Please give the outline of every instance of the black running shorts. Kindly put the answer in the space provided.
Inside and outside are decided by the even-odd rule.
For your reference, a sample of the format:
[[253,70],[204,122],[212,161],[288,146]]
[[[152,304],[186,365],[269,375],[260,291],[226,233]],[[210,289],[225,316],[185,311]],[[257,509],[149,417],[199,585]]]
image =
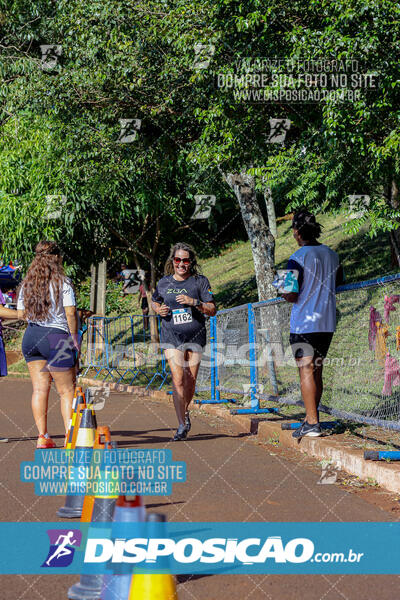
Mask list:
[[290,333],[289,339],[294,358],[299,359],[312,356],[316,360],[323,360],[327,355],[333,336],[333,332],[315,332],[313,333],[302,333],[304,334]]

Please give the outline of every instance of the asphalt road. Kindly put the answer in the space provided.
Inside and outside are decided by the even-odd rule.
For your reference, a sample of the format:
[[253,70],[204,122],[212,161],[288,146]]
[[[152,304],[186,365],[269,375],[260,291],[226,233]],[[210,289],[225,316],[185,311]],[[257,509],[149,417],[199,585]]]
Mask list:
[[[99,425],[108,425],[119,447],[172,448],[174,460],[185,460],[187,464],[187,483],[175,484],[172,497],[145,497],[147,509],[165,513],[169,521],[338,521],[385,521],[398,520],[397,514],[383,509],[337,485],[318,485],[319,474],[308,466],[306,457],[299,455],[298,460],[289,460],[254,443],[249,436],[235,432],[233,428],[212,417],[194,415],[191,436],[184,442],[171,444],[171,436],[176,425],[173,407],[163,402],[112,393],[105,407],[97,416]],[[225,576],[179,577],[178,600],[300,600],[346,600],[371,599],[391,600],[399,596],[400,576],[277,575]],[[63,504],[63,498],[34,496],[33,485],[19,481],[20,461],[33,459],[37,436],[30,409],[30,382],[7,378],[0,380],[0,435],[10,437],[9,444],[0,444],[1,479],[0,486],[0,519],[4,521],[59,521],[55,511]],[[2,575],[0,579],[0,600],[65,600],[70,585],[76,582],[77,576],[36,575]],[[62,423],[57,396],[52,390],[49,408],[49,432],[61,448],[63,442]]]

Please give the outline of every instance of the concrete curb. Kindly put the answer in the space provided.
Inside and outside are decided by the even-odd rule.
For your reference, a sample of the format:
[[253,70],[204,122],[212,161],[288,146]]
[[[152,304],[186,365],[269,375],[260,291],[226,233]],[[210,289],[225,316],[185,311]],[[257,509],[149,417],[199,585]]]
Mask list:
[[[268,442],[271,438],[278,439],[281,446],[299,451],[320,460],[324,460],[335,465],[340,469],[363,480],[372,480],[389,491],[395,493],[400,493],[400,465],[395,463],[388,463],[380,461],[368,461],[364,459],[364,451],[344,446],[342,441],[330,437],[316,438],[303,438],[300,443],[292,437],[290,430],[281,430],[280,421],[264,420],[260,418],[244,415],[231,415],[229,411],[217,405],[203,404],[193,404],[192,409],[201,411],[221,418],[233,424],[240,433],[252,433],[257,441]],[[108,387],[113,391],[129,393],[135,395],[146,396],[163,401],[171,401],[171,397],[166,392],[155,390],[147,390],[137,387],[98,381],[86,378],[80,378],[80,382],[86,385],[104,387]]]

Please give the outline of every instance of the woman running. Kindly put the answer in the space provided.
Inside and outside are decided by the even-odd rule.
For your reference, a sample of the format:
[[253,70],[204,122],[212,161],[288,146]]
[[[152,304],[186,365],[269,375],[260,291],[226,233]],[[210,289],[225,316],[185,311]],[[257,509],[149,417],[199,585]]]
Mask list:
[[188,408],[194,395],[196,381],[202,353],[206,344],[205,315],[214,316],[217,311],[208,279],[200,274],[195,253],[192,247],[185,243],[177,243],[172,247],[164,269],[165,275],[159,282],[152,297],[152,306],[155,312],[162,317],[161,330],[161,342],[171,370],[173,389],[173,399],[179,426],[172,441],[180,441],[186,438],[191,426]]
[[318,408],[323,390],[322,370],[323,366],[336,326],[336,286],[343,282],[343,271],[339,263],[338,255],[329,247],[316,241],[321,233],[321,226],[310,212],[302,210],[294,215],[292,223],[294,237],[300,247],[289,259],[287,269],[297,273],[299,291],[281,294],[286,300],[293,303],[290,324],[290,345],[299,370],[302,399],[306,410],[306,418],[301,427],[293,432],[293,437],[298,438],[305,436],[317,437],[321,435]]
[[53,378],[61,401],[61,409],[65,430],[67,431],[75,385],[75,366],[79,349],[78,327],[74,289],[63,271],[61,251],[54,241],[40,241],[36,247],[35,256],[20,287],[17,305],[18,314],[28,320],[28,325],[22,341],[22,352],[27,363],[33,387],[32,400],[32,411],[39,434],[37,448],[43,449],[56,447],[47,430],[48,396]]

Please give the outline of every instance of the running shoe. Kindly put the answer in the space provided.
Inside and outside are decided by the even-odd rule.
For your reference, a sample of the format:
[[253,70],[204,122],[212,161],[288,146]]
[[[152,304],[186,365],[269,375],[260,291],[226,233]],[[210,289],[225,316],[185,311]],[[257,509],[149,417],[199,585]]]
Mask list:
[[188,431],[187,430],[185,425],[179,425],[178,429],[175,434],[172,440],[173,441],[180,441],[186,439]]
[[191,423],[189,411],[186,411],[185,416],[185,427],[188,433],[190,431],[191,427]]
[[321,427],[319,423],[315,424],[310,424],[306,421],[304,421],[300,428],[296,429],[292,434],[293,438],[299,439],[303,437],[318,437],[322,435]]
[[43,435],[39,435],[37,442],[37,449],[47,449],[56,447],[56,445],[54,441],[49,437],[47,438]]

